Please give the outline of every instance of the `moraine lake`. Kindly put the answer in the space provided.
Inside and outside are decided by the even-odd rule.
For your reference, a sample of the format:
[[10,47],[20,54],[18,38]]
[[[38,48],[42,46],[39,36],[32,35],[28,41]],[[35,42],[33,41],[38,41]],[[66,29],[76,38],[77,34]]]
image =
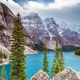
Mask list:
[[[31,54],[26,56],[26,67],[27,77],[30,78],[38,71],[42,69],[43,55],[42,53],[38,54]],[[80,57],[75,56],[74,53],[75,52],[64,52],[64,59],[65,67],[70,67],[77,71],[80,71]],[[52,65],[54,58],[54,54],[55,56],[54,52],[50,51],[49,53],[48,51],[47,58],[48,56],[49,70],[49,76],[50,74]],[[9,64],[7,65],[5,65],[6,71],[6,80],[8,80],[9,75],[10,77],[10,71],[11,73],[10,66],[12,65]],[[0,67],[0,72],[1,72],[1,65]],[[0,74],[1,74],[1,73],[0,73]]]

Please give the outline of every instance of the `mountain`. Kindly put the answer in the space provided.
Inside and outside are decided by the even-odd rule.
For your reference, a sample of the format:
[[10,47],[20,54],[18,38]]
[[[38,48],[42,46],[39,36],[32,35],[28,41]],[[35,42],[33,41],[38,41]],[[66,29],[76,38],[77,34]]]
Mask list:
[[[60,35],[63,47],[62,45],[62,49],[65,50],[72,50],[70,51],[75,50],[79,48],[80,48],[80,33],[78,31],[74,30],[74,32],[71,28],[70,30],[70,26],[65,23],[62,23],[58,29],[58,31]],[[76,28],[77,28],[77,27],[76,26]]]
[[[16,16],[15,16],[9,8],[5,5],[1,3],[0,4],[0,45],[1,43],[4,47],[9,48],[10,48],[11,38],[12,29],[14,26],[14,20]],[[40,49],[42,47],[35,41],[31,38],[30,38],[25,29],[24,27],[25,37],[26,40],[25,45],[30,48],[35,49],[36,44]]]
[[61,26],[60,24],[60,28],[59,26],[58,31],[62,39],[63,44],[66,45],[80,45],[80,34],[76,31],[74,29],[74,31],[69,28],[70,26],[65,23],[64,22]]
[[58,34],[57,28],[59,27],[58,23],[57,25],[53,18],[46,18],[44,21],[44,25],[46,30],[48,33],[50,37],[50,39],[54,38],[58,38],[59,36],[59,32]]
[[[45,29],[49,36],[49,39],[45,42],[47,47],[50,49],[55,49],[56,45],[56,41],[60,43],[57,45],[57,46],[61,48],[62,47],[59,33],[57,29],[59,26],[55,21],[53,18],[47,18],[43,21],[44,23]],[[45,35],[44,38],[47,38]],[[44,39],[44,41],[45,41],[45,40]]]
[[22,21],[23,25],[25,28],[29,36],[35,41],[35,39],[38,43],[40,38],[43,34],[44,34],[45,30],[43,23],[41,19],[38,15],[37,13],[30,13],[30,14],[22,18]]
[[22,21],[23,25],[27,31],[30,37],[33,38],[35,39],[33,40],[41,40],[42,37],[48,37],[50,40],[53,36],[54,37],[58,36],[57,28],[58,26],[53,19],[54,18],[47,18],[43,21],[39,16],[37,13],[31,12],[33,13],[30,13],[26,16],[22,18]]
[[71,27],[64,22],[60,25],[57,24],[53,18],[47,18],[43,20],[41,18],[37,13],[31,12],[33,13],[30,13],[26,16],[23,17],[22,20],[23,25],[25,28],[30,37],[36,41],[39,42],[41,41],[42,43],[47,45],[48,48],[53,49],[56,47],[56,42],[58,39],[59,45],[59,47],[63,47],[63,46],[67,45],[71,46],[69,45],[74,46],[79,46],[80,44],[80,34],[77,32],[70,29],[68,28]]
[[[23,25],[25,28],[28,34],[31,38],[39,43],[42,42],[44,44],[46,44],[49,48],[53,45],[48,45],[53,43],[54,45],[55,39],[58,39],[59,37],[58,30],[57,32],[57,27],[59,27],[58,24],[57,25],[53,18],[47,18],[44,20],[42,20],[38,14],[33,12],[31,13],[30,13],[26,16],[22,18],[22,21]],[[55,46],[54,47],[55,49]]]

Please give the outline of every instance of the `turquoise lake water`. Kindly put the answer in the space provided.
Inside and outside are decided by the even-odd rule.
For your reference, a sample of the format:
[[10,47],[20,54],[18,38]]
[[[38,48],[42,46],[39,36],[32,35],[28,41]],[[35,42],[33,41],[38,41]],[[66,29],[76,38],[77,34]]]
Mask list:
[[[26,57],[26,69],[27,77],[30,78],[38,71],[42,69],[43,55],[41,52],[40,54],[36,54],[28,55]],[[74,53],[75,52],[64,52],[64,59],[65,67],[70,67],[77,71],[80,71],[80,57],[75,56]],[[50,75],[53,62],[54,58],[54,54],[55,56],[54,52],[48,52],[47,57],[48,57],[49,69],[49,75]],[[8,80],[9,75],[10,77],[11,68],[10,70],[11,65],[9,64],[7,65],[5,65],[6,71],[6,80]],[[1,65],[0,67],[0,72],[1,72]],[[1,74],[1,73],[0,73],[0,74]]]

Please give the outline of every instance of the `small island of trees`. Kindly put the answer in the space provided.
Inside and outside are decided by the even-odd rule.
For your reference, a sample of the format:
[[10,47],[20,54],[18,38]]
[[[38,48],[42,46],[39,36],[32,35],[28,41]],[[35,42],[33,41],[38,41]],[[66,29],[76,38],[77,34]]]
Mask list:
[[76,49],[75,55],[80,56],[80,49],[78,49],[77,51]]

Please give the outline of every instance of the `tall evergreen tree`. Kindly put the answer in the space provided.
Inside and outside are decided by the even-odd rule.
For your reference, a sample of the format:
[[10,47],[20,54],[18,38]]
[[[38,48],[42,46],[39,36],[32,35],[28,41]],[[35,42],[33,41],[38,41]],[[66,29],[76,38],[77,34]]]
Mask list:
[[7,80],[5,79],[6,77],[6,73],[5,68],[6,67],[2,66],[1,75],[0,80]]
[[25,39],[24,30],[20,20],[20,16],[18,13],[18,15],[14,21],[15,26],[13,27],[12,34],[12,41],[11,48],[12,56],[11,54],[12,64],[12,73],[10,79],[11,80],[26,80],[26,76],[25,67],[25,57],[24,52],[25,48],[24,44],[25,46]]
[[0,50],[0,63],[4,62],[2,61],[3,57],[3,54]]
[[60,48],[56,48],[55,51],[55,56],[54,63],[52,67],[52,77],[60,72],[64,69],[64,64],[63,53],[61,49]]
[[44,46],[43,53],[44,54],[43,61],[43,66],[42,70],[48,74],[48,65],[47,54],[47,50],[46,46]]

